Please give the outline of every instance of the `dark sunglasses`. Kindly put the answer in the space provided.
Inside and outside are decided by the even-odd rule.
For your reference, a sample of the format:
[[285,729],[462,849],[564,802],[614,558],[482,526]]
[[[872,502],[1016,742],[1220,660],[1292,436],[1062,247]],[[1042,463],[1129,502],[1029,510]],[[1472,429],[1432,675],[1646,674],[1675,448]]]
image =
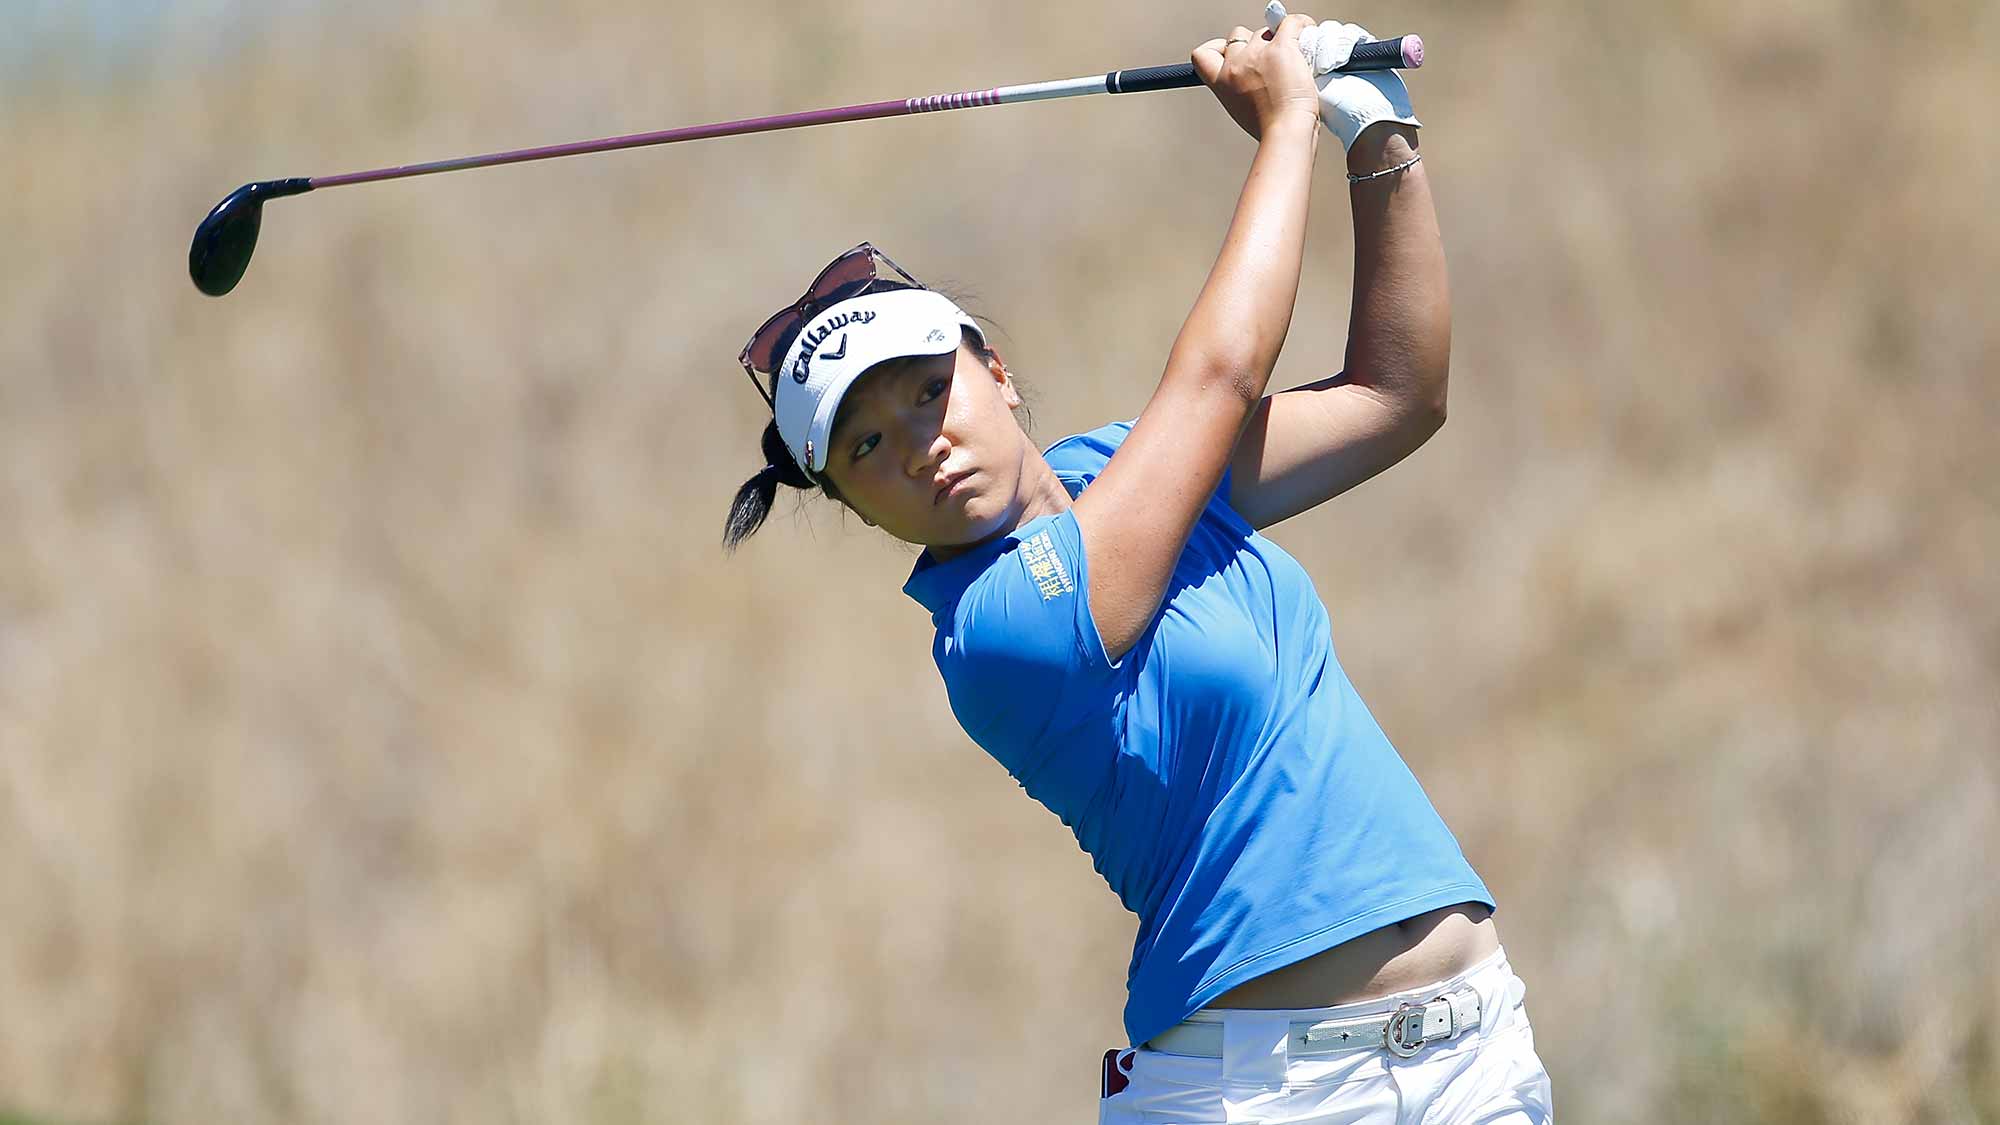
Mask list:
[[857,283],[880,279],[879,266],[886,265],[913,287],[924,288],[899,265],[868,242],[864,242],[835,257],[821,272],[798,301],[774,314],[759,327],[739,355],[739,361],[753,384],[769,406],[775,409],[774,394],[758,376],[769,378],[783,357],[775,353],[779,341],[800,324],[821,312],[836,294]]

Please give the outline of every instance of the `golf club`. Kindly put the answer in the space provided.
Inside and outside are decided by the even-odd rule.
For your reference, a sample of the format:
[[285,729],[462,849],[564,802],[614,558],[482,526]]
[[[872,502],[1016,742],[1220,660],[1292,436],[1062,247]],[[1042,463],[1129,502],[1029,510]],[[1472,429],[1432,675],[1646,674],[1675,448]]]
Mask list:
[[[189,271],[196,288],[217,298],[230,292],[244,275],[256,245],[265,201],[324,188],[636,147],[852,121],[1106,93],[1115,94],[1196,87],[1202,84],[1191,62],[1113,71],[1101,75],[816,110],[472,156],[321,177],[301,177],[248,183],[229,194],[210,211],[195,231],[189,255]],[[1418,68],[1424,61],[1423,43],[1416,35],[1358,43],[1341,72]]]

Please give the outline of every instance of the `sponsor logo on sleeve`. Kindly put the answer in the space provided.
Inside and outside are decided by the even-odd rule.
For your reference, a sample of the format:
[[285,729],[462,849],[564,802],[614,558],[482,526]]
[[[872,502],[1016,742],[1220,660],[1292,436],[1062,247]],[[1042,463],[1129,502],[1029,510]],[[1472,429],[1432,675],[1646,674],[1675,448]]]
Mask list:
[[1019,549],[1022,563],[1035,582],[1045,602],[1075,591],[1074,582],[1056,551],[1049,533],[1043,531],[1022,542]]

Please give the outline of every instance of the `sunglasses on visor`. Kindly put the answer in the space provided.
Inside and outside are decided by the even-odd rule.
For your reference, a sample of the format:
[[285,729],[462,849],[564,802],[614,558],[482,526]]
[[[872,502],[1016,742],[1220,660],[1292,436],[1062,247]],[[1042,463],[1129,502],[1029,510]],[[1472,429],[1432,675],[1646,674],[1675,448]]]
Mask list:
[[845,291],[860,283],[881,279],[880,266],[886,265],[906,282],[920,289],[925,288],[896,263],[868,242],[864,242],[838,255],[821,271],[798,301],[774,314],[759,327],[739,355],[739,362],[763,399],[775,409],[774,394],[759,376],[769,379],[783,356],[776,353],[779,342],[805,321],[811,319],[836,299],[855,294]]

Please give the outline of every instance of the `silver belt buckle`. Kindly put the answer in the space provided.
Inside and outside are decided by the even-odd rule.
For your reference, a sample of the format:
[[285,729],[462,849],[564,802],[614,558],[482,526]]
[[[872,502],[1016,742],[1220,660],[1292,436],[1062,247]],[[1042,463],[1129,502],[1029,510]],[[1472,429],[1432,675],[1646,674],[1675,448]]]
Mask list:
[[1423,1031],[1425,1009],[1423,1005],[1404,1003],[1391,1016],[1385,1028],[1384,1035],[1386,1049],[1399,1058],[1411,1058],[1425,1046]]

